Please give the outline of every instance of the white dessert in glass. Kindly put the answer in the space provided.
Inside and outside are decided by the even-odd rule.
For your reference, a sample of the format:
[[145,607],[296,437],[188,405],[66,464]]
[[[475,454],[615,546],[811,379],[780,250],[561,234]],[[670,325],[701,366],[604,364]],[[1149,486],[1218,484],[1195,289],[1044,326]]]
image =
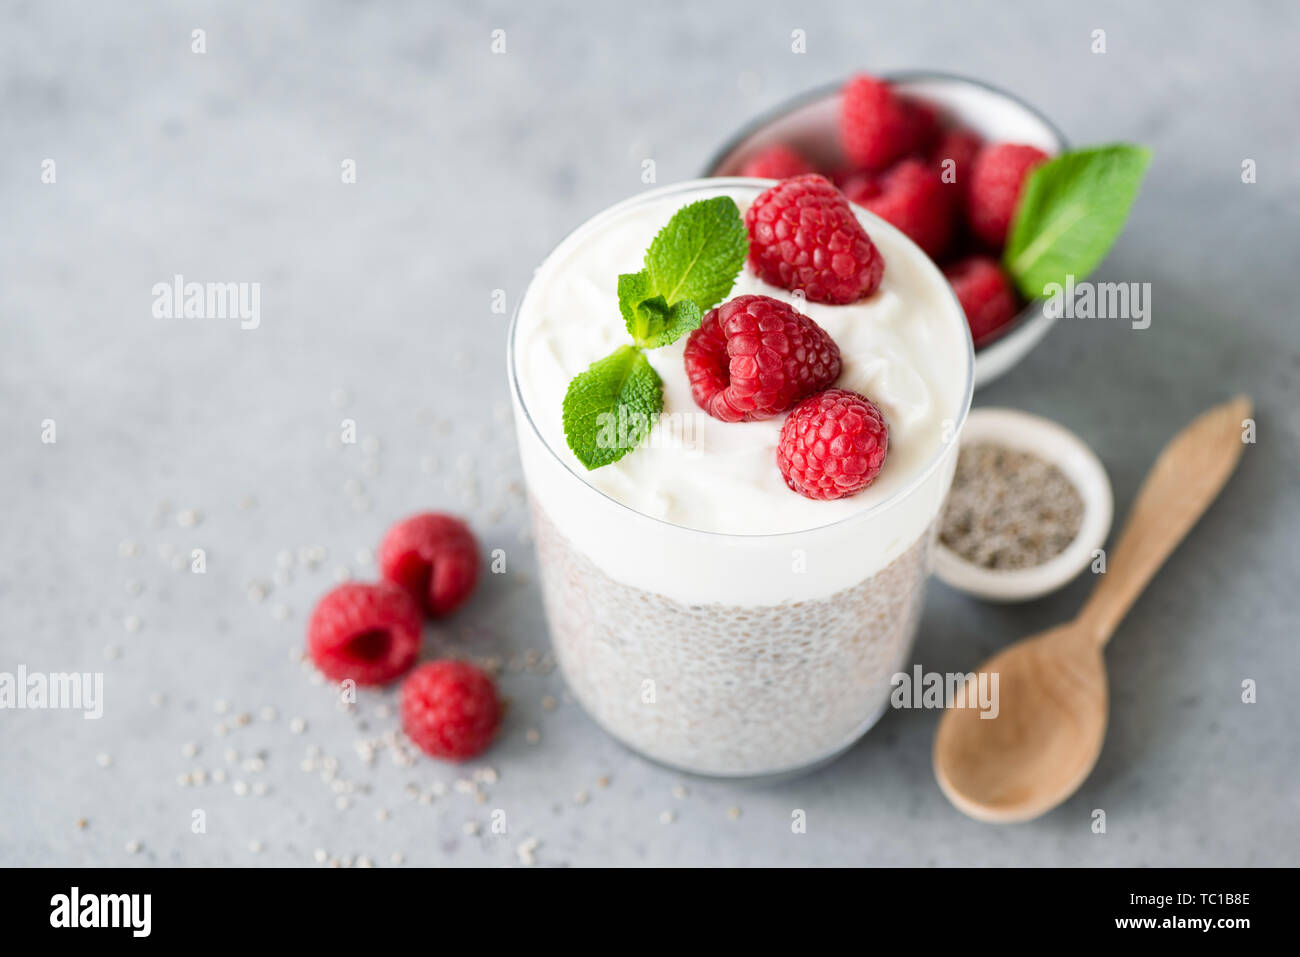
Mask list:
[[834,386],[863,393],[883,411],[890,429],[888,458],[876,481],[856,495],[827,502],[805,498],[787,488],[774,459],[783,417],[731,424],[708,417],[691,398],[682,356],[686,340],[645,353],[664,383],[664,417],[644,444],[611,465],[588,471],[567,447],[560,410],[569,380],[628,339],[615,292],[618,274],[637,269],[648,243],[680,207],[697,200],[728,194],[743,211],[768,183],[742,179],[710,179],[650,190],[600,213],[564,240],[538,269],[516,312],[509,339],[509,366],[519,446],[533,513],[547,616],[558,661],[575,695],[596,721],[622,742],[653,759],[692,772],[724,776],[771,776],[815,765],[848,747],[877,720],[888,702],[891,676],[907,664],[920,608],[936,520],[949,486],[972,389],[972,348],[964,315],[936,266],[897,229],[855,208],[886,264],[882,284],[870,297],[850,305],[821,305],[760,281],[746,265],[727,298],[757,293],[790,303],[828,332],[838,345],[844,369]]

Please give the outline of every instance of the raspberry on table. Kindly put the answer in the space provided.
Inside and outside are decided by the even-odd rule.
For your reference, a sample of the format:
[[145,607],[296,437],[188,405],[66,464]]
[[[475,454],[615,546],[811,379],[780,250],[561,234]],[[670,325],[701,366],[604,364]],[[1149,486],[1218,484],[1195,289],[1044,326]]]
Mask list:
[[965,313],[975,345],[979,345],[988,340],[992,334],[1012,320],[1019,310],[1019,300],[1008,278],[997,261],[983,254],[964,258],[945,267],[943,273],[952,286]]
[[852,495],[869,486],[883,468],[888,446],[888,427],[879,409],[869,399],[849,390],[829,389],[803,400],[788,416],[781,430],[777,448],[777,464],[788,486],[798,493],[815,500],[832,500]]
[[332,681],[352,679],[359,685],[383,685],[406,673],[416,661],[421,638],[422,617],[419,606],[405,591],[387,581],[375,584],[345,583],[331,590],[316,605],[308,624],[308,652],[314,663]]
[[834,340],[815,322],[784,302],[762,295],[742,295],[709,311],[691,334],[684,349],[685,367],[695,402],[710,415],[723,421],[734,422],[770,418],[791,408],[799,400],[830,385],[841,373],[841,357]]
[[848,198],[889,222],[907,235],[933,259],[939,259],[947,249],[953,234],[952,204],[937,173],[923,160],[908,159],[900,162],[873,182],[859,181],[852,184],[853,192],[845,191]]
[[1025,179],[1030,171],[1048,159],[1047,153],[1033,146],[1009,143],[999,143],[984,147],[977,155],[972,165],[966,200],[967,220],[974,234],[985,243],[999,250],[1004,246]]
[[441,617],[451,613],[468,599],[477,584],[480,568],[480,558],[477,540],[467,524],[457,517],[442,513],[422,513],[403,520],[390,528],[379,547],[378,562],[384,578],[401,586],[432,616]]
[[924,116],[918,120],[913,106],[899,97],[888,83],[867,75],[856,75],[843,86],[840,121],[841,141],[845,153],[856,166],[871,171],[882,170],[914,148],[918,135],[918,126],[924,124]]
[[809,301],[839,304],[851,303],[872,294],[879,285],[886,264],[844,196],[823,176],[812,174],[787,179],[760,194],[744,214],[750,242],[749,261],[758,276],[766,282],[790,290],[802,290]]
[[783,144],[775,144],[764,149],[749,159],[742,167],[739,176],[780,180],[813,172],[813,167],[804,157],[791,147]]
[[473,664],[455,660],[440,660],[423,664],[412,673],[402,686],[400,708],[404,732],[425,752],[434,757],[453,760],[464,760],[479,754],[489,746],[501,722],[503,710],[495,685],[489,676]]

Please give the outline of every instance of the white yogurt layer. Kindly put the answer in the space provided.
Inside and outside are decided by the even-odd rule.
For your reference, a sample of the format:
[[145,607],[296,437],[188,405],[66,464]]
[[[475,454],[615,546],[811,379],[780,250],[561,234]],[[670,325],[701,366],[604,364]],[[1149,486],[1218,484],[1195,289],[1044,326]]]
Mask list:
[[728,298],[757,293],[790,303],[830,333],[840,351],[844,370],[835,385],[864,394],[881,408],[889,427],[889,451],[882,471],[870,487],[853,496],[830,502],[813,501],[787,488],[774,456],[784,416],[759,422],[727,423],[709,417],[693,401],[682,358],[686,339],[646,354],[664,383],[664,414],[645,447],[637,448],[615,463],[589,472],[568,449],[562,426],[562,401],[571,378],[630,339],[619,311],[616,292],[618,274],[640,270],[644,252],[660,228],[685,203],[726,193],[745,211],[760,189],[730,185],[617,206],[597,217],[564,242],[540,267],[520,308],[514,346],[518,387],[522,403],[546,443],[581,480],[635,511],[683,528],[742,535],[796,532],[825,526],[874,507],[914,483],[950,443],[965,406],[970,345],[960,309],[934,264],[896,229],[859,209],[858,213],[886,263],[881,286],[871,297],[846,307],[809,303],[759,280],[746,265]]

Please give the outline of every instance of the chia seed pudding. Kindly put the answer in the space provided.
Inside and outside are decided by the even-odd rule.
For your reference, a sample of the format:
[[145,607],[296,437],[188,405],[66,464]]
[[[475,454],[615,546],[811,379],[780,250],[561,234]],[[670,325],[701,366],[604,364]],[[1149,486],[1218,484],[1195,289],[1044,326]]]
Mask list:
[[543,595],[557,658],[578,701],[604,729],[628,745],[661,762],[707,775],[776,774],[828,759],[854,742],[883,712],[891,689],[890,677],[907,666],[920,609],[932,535],[929,529],[881,572],[823,599],[758,606],[710,604],[689,605],[611,579],[576,548],[534,502],[532,511],[542,574]]
[[890,425],[888,459],[873,483],[853,496],[818,502],[787,489],[774,455],[783,418],[732,424],[709,418],[694,404],[683,365],[682,341],[645,353],[663,383],[664,411],[646,443],[609,465],[587,471],[567,447],[560,412],[568,381],[627,339],[615,289],[618,275],[636,267],[647,244],[679,207],[698,199],[728,194],[742,211],[766,185],[762,181],[713,179],[650,191],[601,213],[565,240],[538,269],[515,315],[509,357],[516,428],[533,517],[547,621],[559,664],[578,701],[604,730],[648,757],[690,772],[730,777],[763,776],[812,767],[851,745],[887,708],[891,676],[908,665],[940,512],[951,481],[971,390],[971,344],[964,317],[942,276],[921,250],[883,221],[855,209],[886,263],[881,287],[868,298],[846,306],[821,305],[763,283],[746,266],[727,298],[754,293],[788,302],[827,331],[839,346],[843,367],[835,386],[869,396]]

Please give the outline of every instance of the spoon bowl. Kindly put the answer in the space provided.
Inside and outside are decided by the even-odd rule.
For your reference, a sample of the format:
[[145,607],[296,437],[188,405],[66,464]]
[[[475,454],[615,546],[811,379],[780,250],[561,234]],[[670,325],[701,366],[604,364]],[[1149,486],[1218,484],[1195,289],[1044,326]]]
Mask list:
[[980,670],[997,677],[996,718],[974,708],[949,708],[942,717],[935,740],[934,767],[939,786],[954,805],[973,818],[996,823],[1011,823],[1033,819],[1055,806],[1061,794],[1072,794],[1090,773],[1100,754],[1107,724],[1108,691],[1105,668],[1100,648],[1084,629],[1072,623],[1014,644],[985,663]]

